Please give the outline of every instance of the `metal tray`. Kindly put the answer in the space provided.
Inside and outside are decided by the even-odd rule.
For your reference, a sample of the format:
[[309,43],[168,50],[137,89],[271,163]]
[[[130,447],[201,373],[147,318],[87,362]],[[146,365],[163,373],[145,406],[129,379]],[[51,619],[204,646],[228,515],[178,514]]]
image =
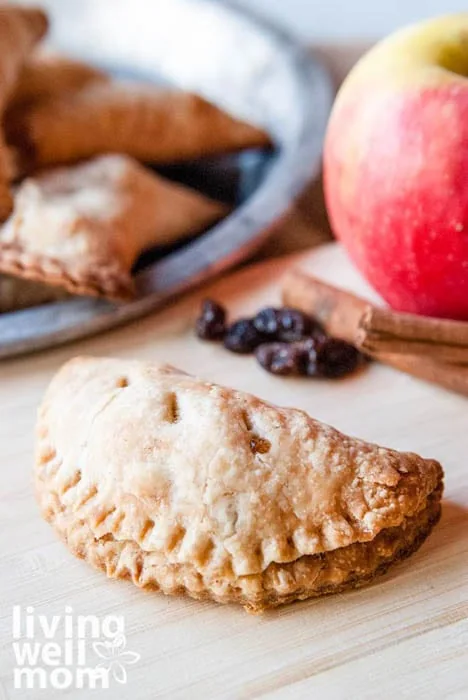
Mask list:
[[267,238],[275,221],[284,214],[319,170],[323,136],[332,99],[332,88],[326,72],[308,51],[276,28],[227,2],[213,0],[44,0],[41,4],[50,12],[53,22],[52,45],[69,55],[81,57],[114,73],[159,82],[168,82],[199,93],[235,114],[265,127],[275,140],[273,152],[245,152],[235,157],[188,164],[181,167],[165,169],[165,174],[232,202],[235,206],[231,215],[202,235],[178,248],[145,256],[136,269],[138,296],[132,303],[121,305],[88,298],[76,298],[0,315],[0,359],[42,349],[97,333],[149,313],[175,295],[250,256]]

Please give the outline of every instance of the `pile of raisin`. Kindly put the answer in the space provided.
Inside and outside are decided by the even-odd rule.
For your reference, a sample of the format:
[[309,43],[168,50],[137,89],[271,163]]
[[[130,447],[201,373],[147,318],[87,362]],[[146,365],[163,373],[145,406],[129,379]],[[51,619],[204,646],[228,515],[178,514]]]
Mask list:
[[299,376],[333,378],[340,378],[354,371],[364,362],[365,358],[355,347],[344,341],[329,336],[317,320],[297,309],[285,307],[281,308],[268,307],[261,310],[252,318],[241,319],[229,325],[226,321],[226,311],[221,305],[212,300],[205,300],[196,323],[197,336],[205,340],[223,341],[225,347],[232,352],[246,354],[254,353],[259,364],[270,373],[283,376]]

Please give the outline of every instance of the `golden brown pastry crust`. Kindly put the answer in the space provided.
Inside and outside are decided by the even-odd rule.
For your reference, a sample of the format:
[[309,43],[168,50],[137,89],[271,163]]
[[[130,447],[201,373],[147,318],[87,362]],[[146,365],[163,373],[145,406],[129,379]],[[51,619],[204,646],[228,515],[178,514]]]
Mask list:
[[0,241],[0,271],[13,276],[62,288],[74,295],[93,296],[102,296],[115,301],[124,301],[132,299],[135,293],[134,285],[129,270],[124,270],[121,264],[116,260],[92,259],[83,257],[75,263],[28,250],[28,246],[21,242],[11,241]]
[[203,99],[193,94],[146,85],[127,83],[89,85],[80,91],[22,111],[17,117],[15,130],[12,140],[31,167],[68,163],[110,152],[124,153],[146,162],[165,163],[185,160],[252,147],[264,147],[270,144],[268,136],[260,129],[236,119]]
[[35,281],[3,274],[0,274],[0,313],[4,313],[32,307],[56,301],[62,300],[68,297],[66,290]]
[[87,85],[106,82],[110,79],[105,73],[85,63],[52,53],[41,52],[30,57],[23,67],[8,104],[8,110],[15,110],[20,107],[35,106],[53,98],[61,97],[82,89]]
[[[79,358],[65,365],[54,379],[40,408],[35,478],[41,510],[73,552],[114,577],[130,578],[139,586],[226,602],[238,602],[252,611],[362,585],[419,546],[439,517],[443,470],[438,463],[409,453],[399,453],[346,437],[297,410],[276,408],[251,396],[198,380],[169,367],[114,360]],[[256,451],[259,437],[269,450]]]
[[[10,95],[14,89],[15,83],[27,56],[37,42],[45,34],[48,25],[46,16],[40,9],[2,5],[0,9],[0,116],[3,117]],[[12,198],[8,184],[13,169],[10,154],[4,140],[3,130],[0,134],[0,221],[4,221],[12,210]]]
[[151,247],[166,244],[198,232],[227,212],[227,206],[211,200],[194,191],[163,179],[127,157],[114,155],[102,157],[81,165],[50,171],[22,183],[15,197],[15,211],[0,231],[0,272],[63,287],[74,294],[101,295],[113,299],[130,299],[135,291],[130,269],[140,253]]

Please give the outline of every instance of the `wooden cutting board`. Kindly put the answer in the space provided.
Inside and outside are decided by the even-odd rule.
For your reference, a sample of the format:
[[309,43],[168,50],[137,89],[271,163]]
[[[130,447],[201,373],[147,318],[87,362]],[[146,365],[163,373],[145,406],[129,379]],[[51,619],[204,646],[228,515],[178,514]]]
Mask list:
[[[0,698],[61,698],[64,691],[12,690],[12,606],[33,606],[33,614],[61,615],[69,605],[73,615],[124,615],[127,649],[141,656],[129,667],[126,685],[111,679],[111,689],[90,691],[69,689],[66,698],[168,699],[257,698],[463,698],[468,698],[468,435],[466,427],[468,401],[376,364],[361,374],[340,382],[274,378],[259,368],[253,358],[231,355],[218,346],[194,339],[193,324],[201,298],[210,295],[226,303],[233,317],[250,314],[261,306],[279,302],[279,280],[289,266],[300,263],[321,276],[363,294],[371,294],[338,247],[332,244],[309,252],[256,265],[206,287],[152,317],[91,340],[0,365],[0,439],[1,466],[0,527],[1,565],[0,578],[1,626]],[[61,363],[77,354],[109,355],[167,361],[209,379],[237,387],[283,405],[303,408],[319,419],[359,437],[439,459],[446,469],[446,495],[441,523],[420,551],[370,588],[295,605],[258,617],[249,616],[242,609],[142,593],[128,583],[110,581],[71,556],[40,517],[33,498],[31,479],[35,409],[48,382]],[[86,661],[91,666],[100,661],[86,640]]]

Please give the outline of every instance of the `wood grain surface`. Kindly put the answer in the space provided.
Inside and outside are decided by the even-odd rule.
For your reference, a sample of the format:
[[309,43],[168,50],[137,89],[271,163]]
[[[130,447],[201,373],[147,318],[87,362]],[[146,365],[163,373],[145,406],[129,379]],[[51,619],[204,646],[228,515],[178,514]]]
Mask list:
[[[377,364],[351,378],[338,382],[274,378],[257,367],[253,358],[231,355],[218,346],[194,339],[193,324],[201,298],[210,295],[228,304],[233,317],[251,313],[261,305],[278,302],[281,274],[298,262],[320,275],[362,294],[371,294],[334,243],[309,252],[261,263],[214,283],[156,315],[100,337],[39,355],[0,364],[0,634],[0,698],[102,698],[142,700],[165,699],[326,699],[468,698],[468,470],[467,401]],[[399,449],[409,449],[440,460],[446,469],[446,492],[441,523],[419,552],[369,588],[333,597],[292,605],[260,617],[249,616],[241,609],[141,592],[129,583],[111,581],[72,557],[39,515],[32,491],[33,430],[36,408],[47,384],[61,363],[78,353],[164,360],[209,379],[243,389],[279,404],[298,407],[346,432]],[[128,650],[140,653],[140,661],[129,667],[127,684],[112,682],[109,690],[13,690],[12,611],[14,605],[33,606],[37,614],[60,615],[68,605],[78,615],[124,615]]]

